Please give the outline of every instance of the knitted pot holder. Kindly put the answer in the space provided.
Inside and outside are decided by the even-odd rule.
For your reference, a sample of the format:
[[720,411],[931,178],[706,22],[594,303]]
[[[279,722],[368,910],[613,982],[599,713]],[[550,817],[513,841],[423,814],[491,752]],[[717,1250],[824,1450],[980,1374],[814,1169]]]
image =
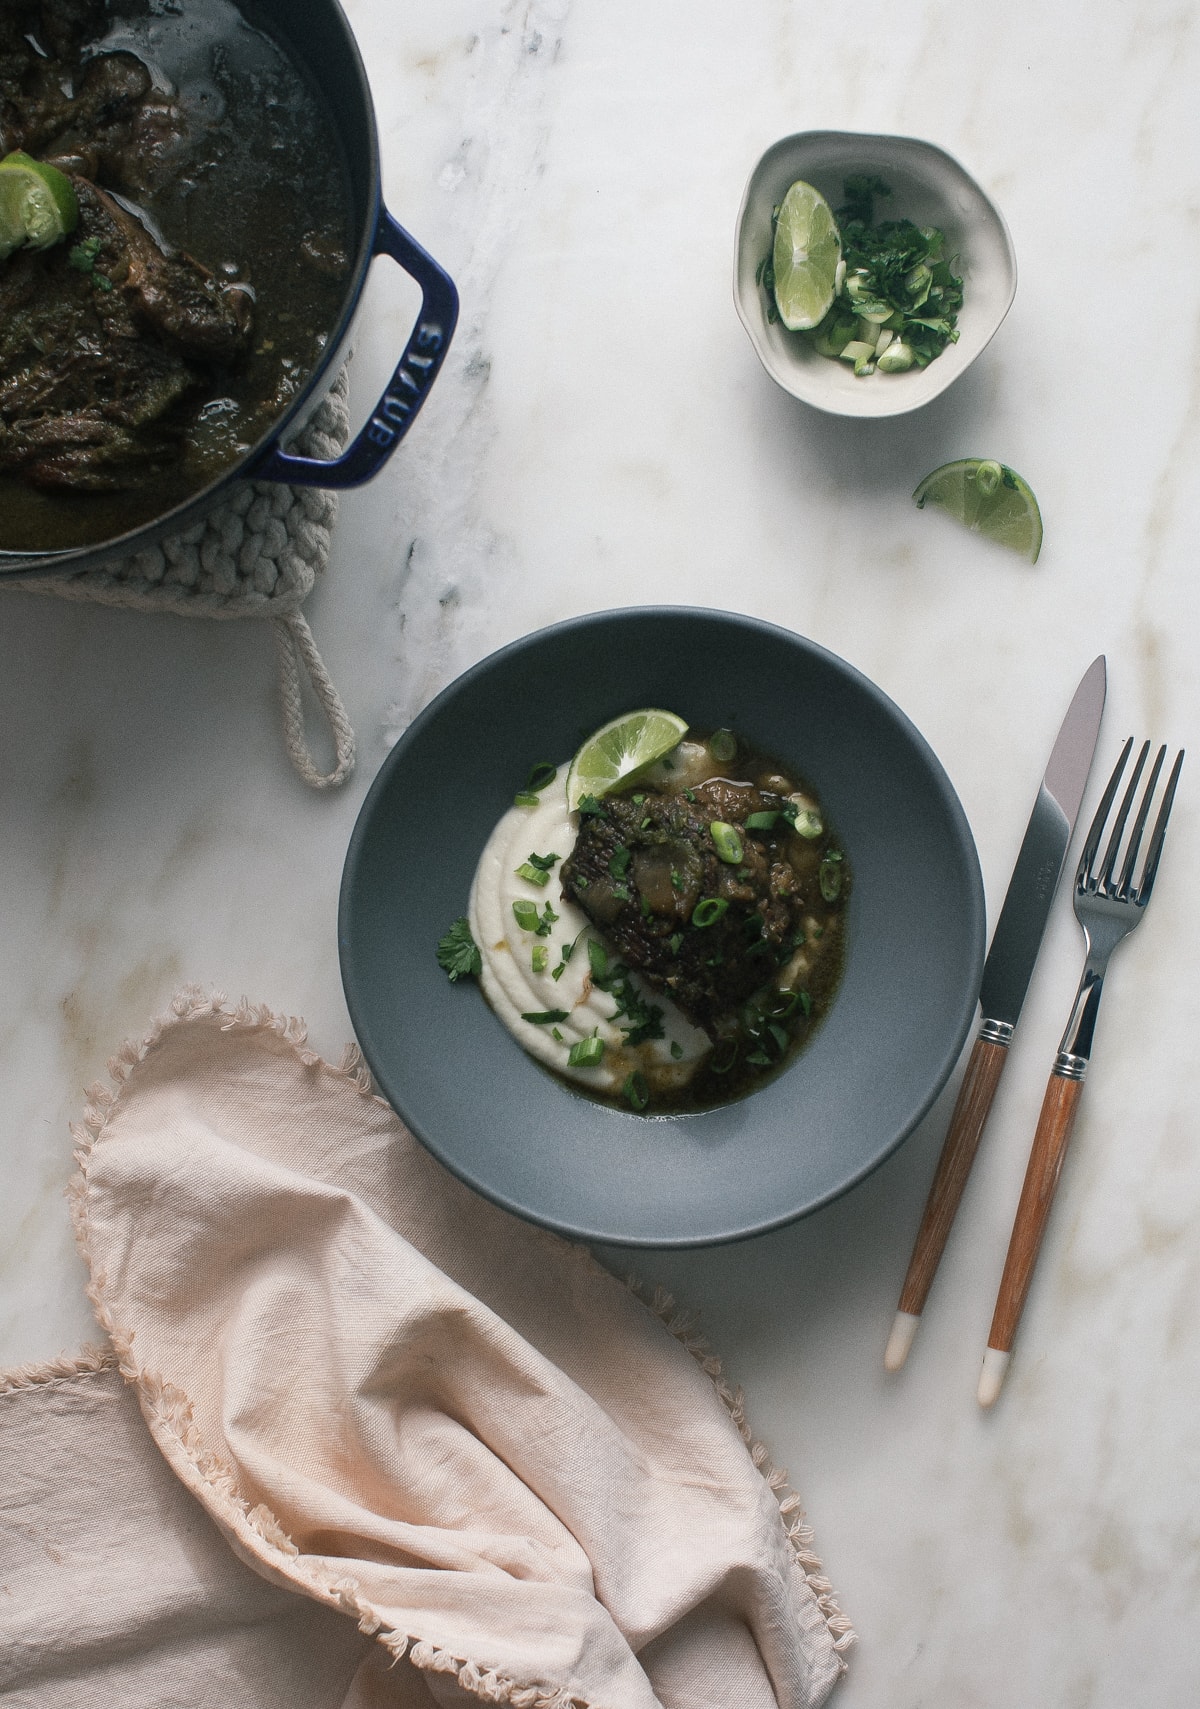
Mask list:
[[[245,480],[233,487],[224,503],[190,528],[126,558],[64,575],[2,578],[0,587],[124,608],[214,619],[266,618],[276,641],[282,721],[288,756],[302,779],[314,789],[329,789],[344,783],[354,766],[354,733],[339,695],[318,652],[309,624],[300,609],[327,563],[339,498],[332,491]],[[349,438],[348,371],[344,368],[297,440],[302,455],[331,461],[343,451]],[[305,676],[332,735],[335,761],[328,771],[320,770],[309,745],[302,694]]]

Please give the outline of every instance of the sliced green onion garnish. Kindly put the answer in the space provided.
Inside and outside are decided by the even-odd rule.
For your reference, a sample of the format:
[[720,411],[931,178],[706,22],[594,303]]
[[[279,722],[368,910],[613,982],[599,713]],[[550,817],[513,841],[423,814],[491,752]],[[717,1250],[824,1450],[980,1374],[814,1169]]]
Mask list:
[[531,968],[534,973],[540,973],[545,971],[548,965],[549,951],[545,945],[534,945],[531,951]]
[[547,870],[534,865],[530,861],[526,861],[515,869],[516,875],[537,886],[544,887],[549,883],[549,874]]
[[569,1011],[558,1009],[552,1009],[543,1011],[531,1012],[523,1012],[521,1017],[524,1021],[537,1025],[548,1025],[560,1022],[569,1018]]
[[737,1061],[738,1049],[736,1042],[728,1041],[723,1045],[716,1047],[709,1065],[710,1069],[714,1074],[723,1075],[731,1071]]
[[525,931],[534,931],[538,928],[539,917],[537,906],[531,901],[521,899],[512,902],[512,909],[518,925]]
[[824,827],[819,813],[810,808],[798,810],[794,822],[794,828],[797,834],[806,840],[815,840],[823,834]]
[[672,1040],[670,1044],[670,1055],[675,1060],[681,1059],[684,1053],[682,1045],[676,1040]]
[[842,870],[842,856],[840,852],[829,850],[821,862],[818,874],[820,888],[823,899],[830,902],[835,901],[841,892],[843,875]]
[[539,762],[532,767],[525,786],[526,791],[532,793],[538,793],[544,790],[557,776],[557,767],[549,762]]
[[737,831],[732,825],[719,821],[710,822],[709,831],[718,856],[724,863],[736,865],[741,862],[743,854],[743,844]]
[[890,344],[877,358],[877,367],[881,373],[904,373],[912,367],[914,360],[913,350],[901,340]]
[[539,805],[538,797],[534,794],[529,792],[518,792],[514,797],[514,805],[522,807],[535,807]]
[[644,1076],[637,1070],[627,1076],[622,1088],[623,1095],[634,1110],[639,1112],[647,1107],[649,1100],[649,1089]]
[[726,728],[722,728],[715,731],[709,740],[708,746],[714,759],[722,763],[727,763],[735,757],[737,752],[737,741],[732,731]]
[[672,954],[678,954],[683,942],[682,934],[678,933],[673,933],[668,941]]
[[568,1067],[587,1067],[599,1065],[605,1053],[605,1042],[593,1034],[589,1037],[575,1042],[570,1048],[568,1056]]
[[604,945],[594,938],[589,938],[587,945],[589,963],[592,975],[595,981],[600,982],[607,978],[608,972],[608,955]]
[[729,907],[728,901],[722,898],[706,898],[698,903],[693,911],[690,923],[695,927],[703,929],[711,926],[721,919]]
[[778,811],[763,811],[750,814],[744,822],[744,828],[748,830],[763,830],[768,831],[773,829],[781,816]]

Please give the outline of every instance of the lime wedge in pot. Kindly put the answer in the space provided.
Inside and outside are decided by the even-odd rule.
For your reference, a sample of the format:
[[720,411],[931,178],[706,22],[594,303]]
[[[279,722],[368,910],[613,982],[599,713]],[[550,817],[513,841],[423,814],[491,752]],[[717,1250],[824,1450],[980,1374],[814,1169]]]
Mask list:
[[0,161],[0,259],[4,259],[21,246],[37,249],[48,248],[74,230],[78,220],[78,203],[69,179],[55,167],[36,160],[17,150]]
[[772,262],[776,303],[783,326],[793,331],[812,329],[821,322],[832,305],[836,292],[838,266],[842,255],[840,238],[834,214],[827,201],[815,188],[802,180],[790,186],[780,207],[775,230]]
[[1034,494],[1023,478],[1007,466],[993,460],[972,458],[946,463],[925,477],[912,495],[919,509],[933,503],[971,530],[1021,554],[1032,563],[1038,559],[1043,537],[1042,517]]
[[566,781],[567,808],[575,810],[584,796],[602,797],[621,784],[634,781],[638,775],[671,751],[687,733],[687,722],[671,712],[659,709],[642,709],[620,716],[593,733],[582,745],[571,762]]

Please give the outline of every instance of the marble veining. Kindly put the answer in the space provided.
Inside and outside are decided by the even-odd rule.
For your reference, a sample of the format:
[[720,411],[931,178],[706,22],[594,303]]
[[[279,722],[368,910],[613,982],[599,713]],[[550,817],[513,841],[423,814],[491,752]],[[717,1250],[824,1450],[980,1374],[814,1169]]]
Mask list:
[[[638,1255],[637,1271],[697,1309],[760,1435],[803,1493],[828,1573],[861,1638],[833,1701],[845,1709],[1192,1708],[1200,1669],[1200,1161],[1193,992],[1200,934],[1193,897],[1200,756],[1196,516],[1200,501],[1200,16],[1181,0],[981,6],[863,0],[848,13],[788,0],[735,9],[717,0],[346,0],[376,94],[388,206],[459,282],[461,329],[426,409],[390,467],[342,504],[331,563],[308,612],[359,734],[360,770],[340,795],[316,798],[292,777],[278,733],[270,640],[254,624],[211,626],[0,593],[0,1365],[52,1355],[92,1333],[62,1196],[83,1089],[187,980],[306,1016],[315,1046],[335,1056],[349,1035],[334,941],[341,860],[364,792],[389,746],[441,686],[497,645],[574,613],[651,601],[725,606],[786,624],[844,655],[898,700],[938,752],[971,818],[994,920],[1052,738],[1080,672],[1101,650],[1109,657],[1109,701],[1086,816],[1126,733],[1191,746],[1151,914],[1114,960],[1074,1143],[1004,1394],[992,1415],[978,1413],[974,1387],[1037,1109],[1082,963],[1082,938],[1060,894],[991,1124],[908,1366],[888,1379],[881,1353],[955,1086],[903,1149],[859,1189],[815,1217],[752,1243],[696,1254]],[[821,127],[923,135],[957,155],[1003,209],[1018,254],[1018,296],[995,341],[951,391],[914,416],[876,423],[825,419],[779,392],[762,372],[732,308],[733,225],[748,170],[776,136]],[[1042,501],[1047,543],[1034,568],[911,506],[915,483],[942,460],[998,456],[1024,473]],[[353,409],[364,416],[396,363],[416,304],[405,281],[382,261],[374,269],[352,369]]]

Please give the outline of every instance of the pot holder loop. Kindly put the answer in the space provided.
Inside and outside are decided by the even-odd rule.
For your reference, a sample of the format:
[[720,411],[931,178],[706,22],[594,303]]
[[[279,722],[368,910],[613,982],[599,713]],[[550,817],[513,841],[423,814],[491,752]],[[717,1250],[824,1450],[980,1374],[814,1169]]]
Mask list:
[[[343,703],[316,646],[310,626],[298,610],[285,617],[276,617],[271,621],[277,647],[280,697],[285,743],[292,763],[302,780],[317,790],[340,786],[352,772],[355,761],[355,737]],[[302,688],[302,671],[306,676],[329,727],[334,743],[335,762],[332,769],[323,773],[316,765],[306,735]]]

